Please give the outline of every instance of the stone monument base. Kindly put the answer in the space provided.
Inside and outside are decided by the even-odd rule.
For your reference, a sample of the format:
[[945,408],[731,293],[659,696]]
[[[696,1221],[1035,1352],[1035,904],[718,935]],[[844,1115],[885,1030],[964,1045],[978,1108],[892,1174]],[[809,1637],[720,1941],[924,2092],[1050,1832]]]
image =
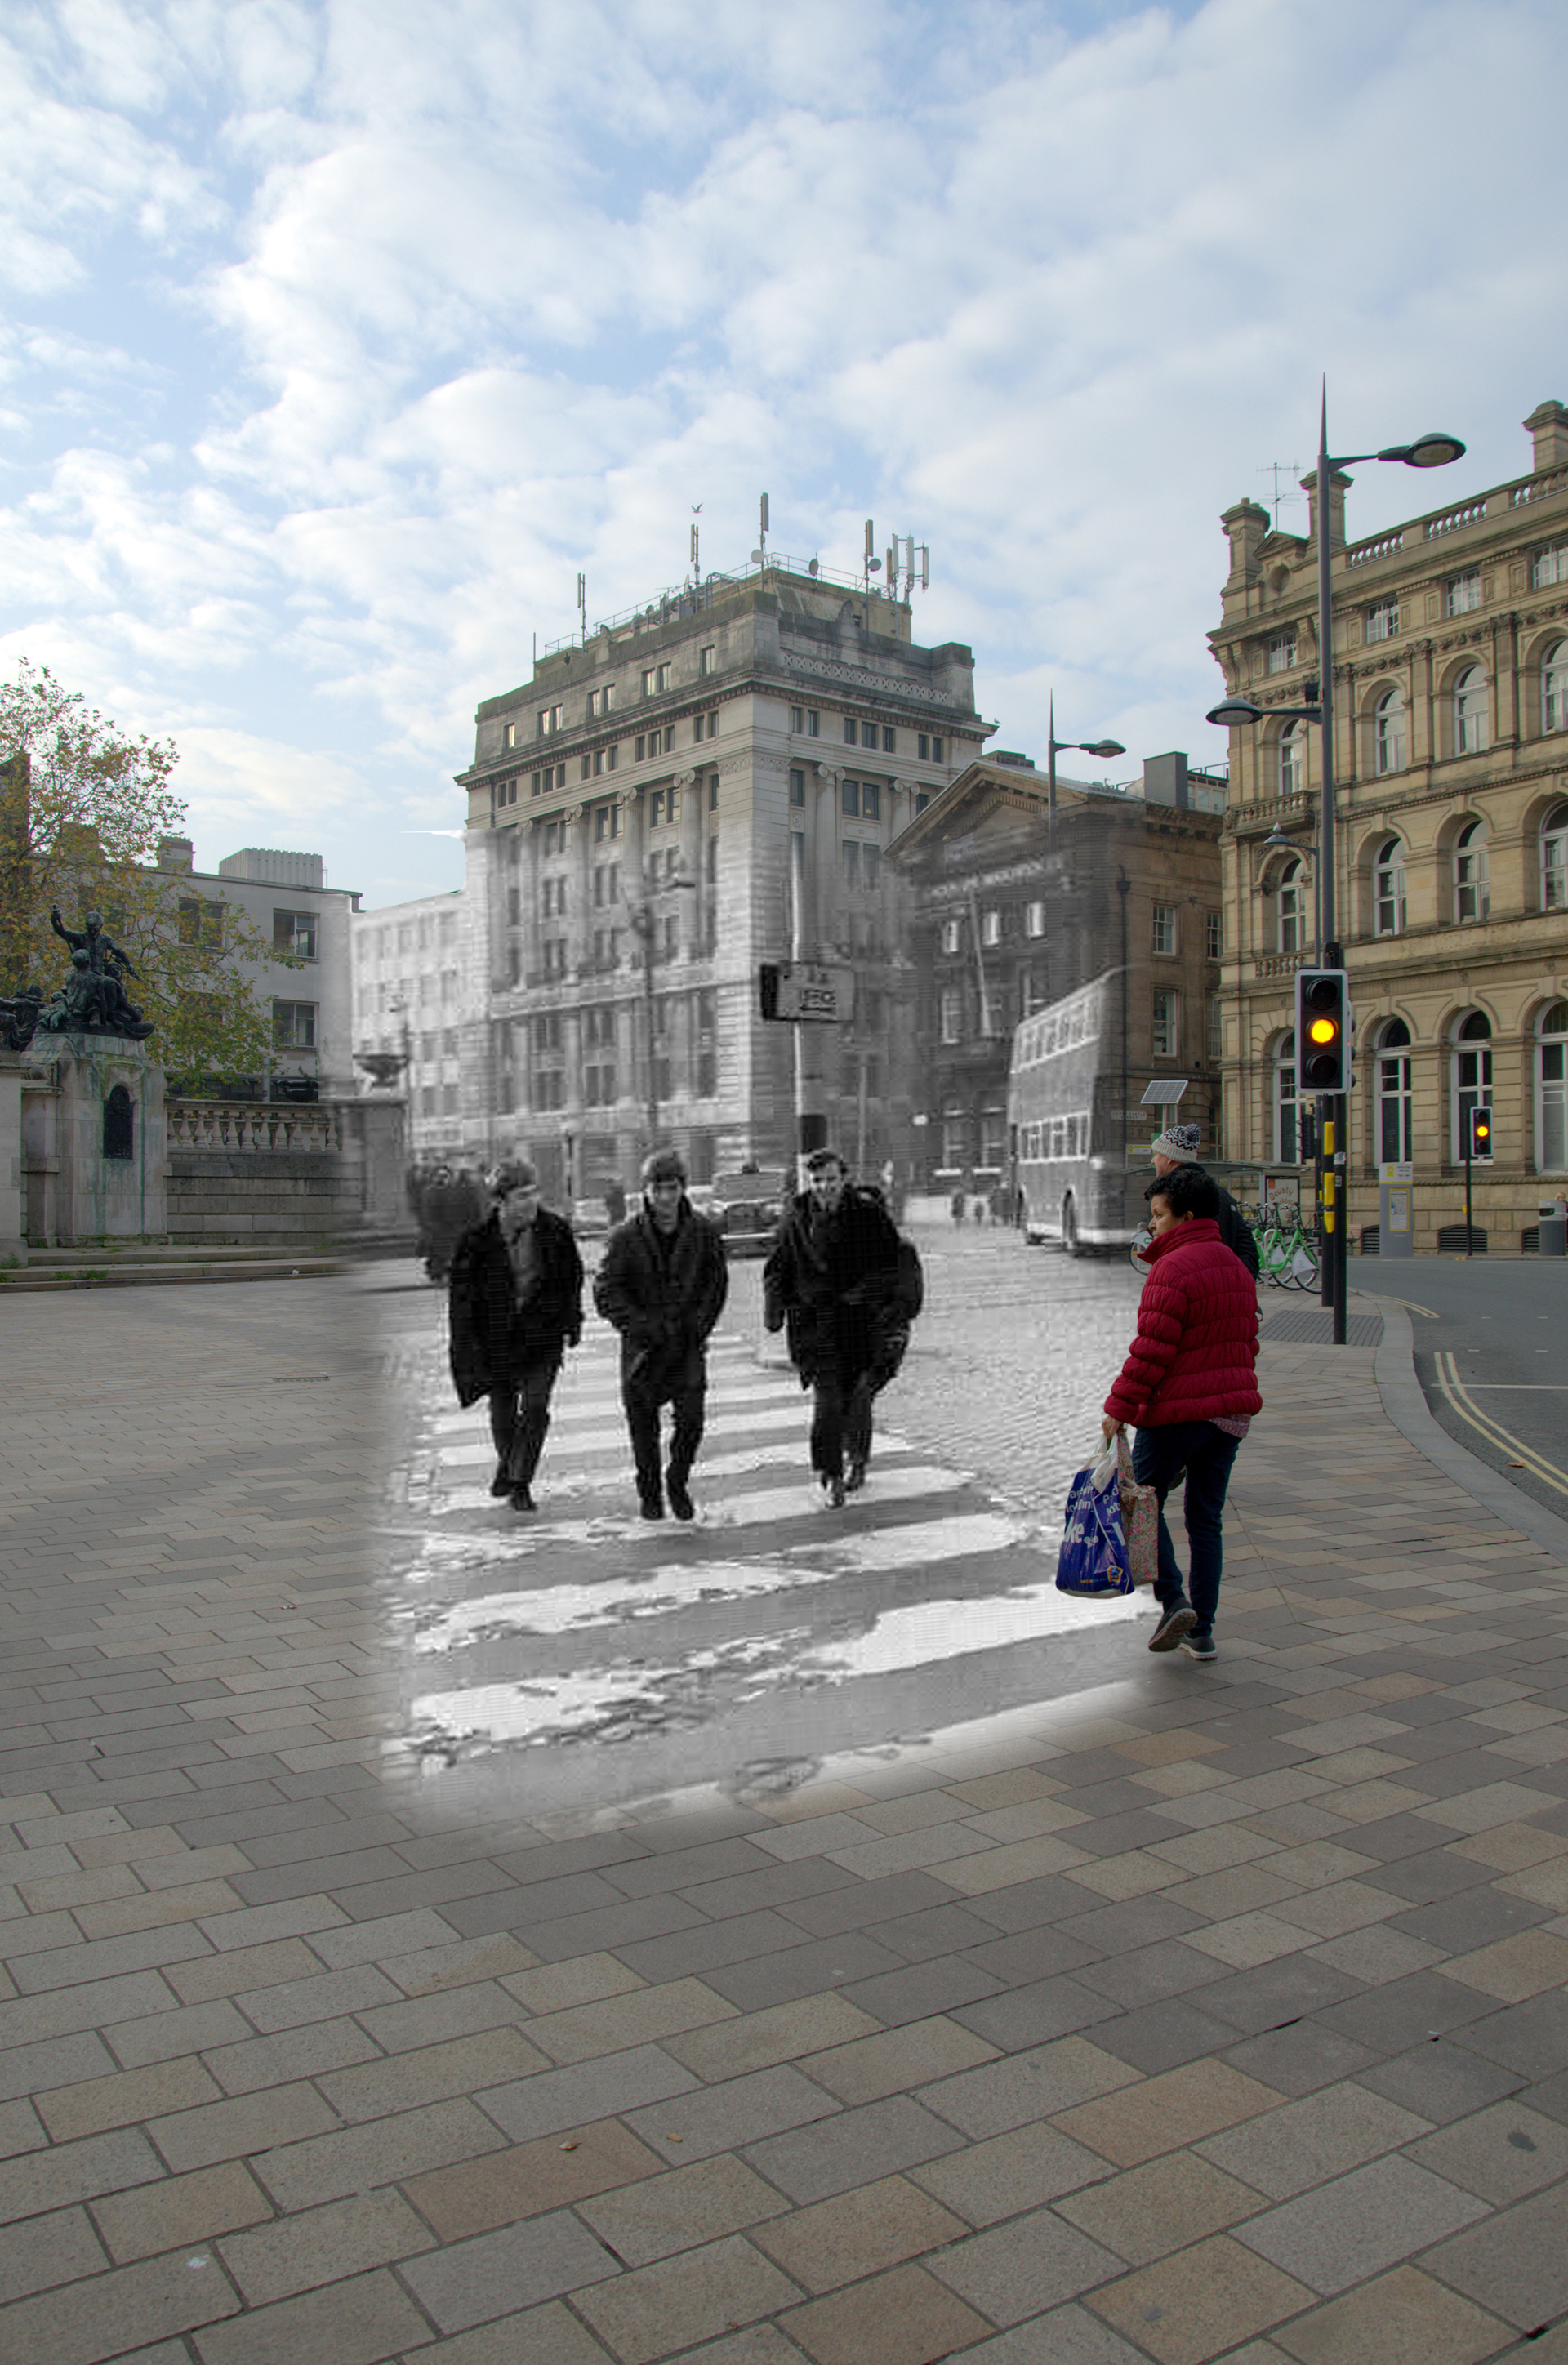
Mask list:
[[22,1219],[28,1238],[43,1244],[66,1246],[103,1239],[162,1237],[167,1232],[167,1152],[163,1071],[140,1043],[109,1034],[40,1031],[22,1058],[21,1128]]

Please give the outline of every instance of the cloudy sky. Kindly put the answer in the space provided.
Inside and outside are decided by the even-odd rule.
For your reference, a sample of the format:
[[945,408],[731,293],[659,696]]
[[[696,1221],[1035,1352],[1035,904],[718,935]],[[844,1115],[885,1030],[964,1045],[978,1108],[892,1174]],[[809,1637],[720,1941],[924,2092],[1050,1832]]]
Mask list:
[[778,549],[852,567],[866,516],[933,549],[916,636],[973,644],[979,700],[1005,746],[1039,750],[1050,689],[1068,735],[1114,734],[1132,751],[1224,752],[1202,716],[1218,684],[1204,645],[1226,563],[1217,514],[1245,494],[1271,499],[1271,462],[1310,464],[1323,369],[1338,442],[1353,449],[1450,425],[1471,452],[1439,480],[1364,469],[1350,499],[1353,533],[1528,470],[1524,414],[1568,387],[1562,116],[1568,12],[1550,0],[1216,0],[1144,9],[1095,0],[11,0],[0,28],[0,659],[46,662],[127,726],[174,734],[201,866],[246,843],[322,850],[332,880],[378,904],[461,881],[458,792],[476,701],[528,678],[532,647],[570,630],[579,567],[594,621],[681,579],[692,503],[702,502],[703,567],[744,566],[765,487]]

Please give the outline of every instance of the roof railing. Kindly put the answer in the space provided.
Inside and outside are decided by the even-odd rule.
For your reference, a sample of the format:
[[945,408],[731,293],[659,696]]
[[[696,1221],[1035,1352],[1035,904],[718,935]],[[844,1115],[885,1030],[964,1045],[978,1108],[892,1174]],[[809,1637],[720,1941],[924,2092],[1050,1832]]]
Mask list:
[[864,595],[868,588],[873,597],[887,599],[889,593],[874,581],[868,587],[867,578],[823,565],[816,557],[804,561],[782,553],[767,552],[760,561],[750,561],[738,572],[711,572],[694,584],[689,577],[680,586],[664,588],[649,600],[599,621],[586,634],[579,630],[546,643],[540,650],[541,658],[582,647],[606,634],[625,639],[707,611],[721,592],[772,574],[784,574]]

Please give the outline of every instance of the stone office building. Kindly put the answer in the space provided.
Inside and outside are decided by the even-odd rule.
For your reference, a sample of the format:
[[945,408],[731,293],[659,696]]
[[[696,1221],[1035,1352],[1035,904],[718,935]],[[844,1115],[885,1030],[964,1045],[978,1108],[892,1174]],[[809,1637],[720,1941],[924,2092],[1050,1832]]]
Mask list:
[[466,907],[480,1006],[465,1064],[464,1143],[474,1157],[517,1148],[534,1158],[553,1196],[589,1195],[612,1174],[629,1182],[654,1135],[684,1148],[696,1181],[745,1162],[781,1163],[794,1142],[791,1028],[760,1019],[757,970],[790,950],[792,876],[803,883],[798,936],[803,954],[851,962],[858,987],[856,1024],[834,1040],[830,1122],[868,1165],[907,1151],[911,1026],[908,958],[901,947],[902,881],[883,858],[888,845],[978,751],[989,727],[975,715],[970,650],[913,642],[910,604],[772,557],[740,578],[711,577],[543,654],[528,683],[480,704],[473,765],[457,778],[468,797]]
[[1219,1068],[1220,838],[1226,792],[1223,775],[1193,769],[1181,753],[1148,759],[1139,779],[1117,785],[1058,779],[1055,860],[1050,859],[1047,779],[1023,755],[1000,753],[975,760],[900,837],[890,857],[911,884],[911,942],[917,981],[918,1126],[912,1187],[918,1193],[987,1194],[1009,1188],[1008,1073],[1016,1023],[1110,970],[1126,971],[1117,1093],[1130,1159],[1138,1163],[1159,1123],[1137,1104],[1149,1081],[1186,1079],[1180,1119],[1203,1126],[1205,1148],[1213,1145]]
[[[1356,1015],[1356,1069],[1349,1141],[1351,1241],[1376,1244],[1380,1174],[1412,1182],[1417,1248],[1462,1245],[1464,1112],[1480,1098],[1494,1104],[1496,1160],[1474,1180],[1477,1223],[1495,1251],[1532,1244],[1539,1204],[1564,1189],[1568,1147],[1568,409],[1548,400],[1523,423],[1533,441],[1529,472],[1361,542],[1346,541],[1346,476],[1331,485],[1338,921]],[[1291,1162],[1300,1148],[1294,1077],[1294,973],[1315,957],[1316,841],[1320,779],[1316,727],[1283,725],[1266,718],[1231,733],[1232,800],[1225,838],[1224,1084],[1229,1155]],[[1225,514],[1231,565],[1213,646],[1227,684],[1262,706],[1299,705],[1322,660],[1316,643],[1316,485],[1308,480],[1314,508],[1307,539],[1271,530],[1268,512],[1249,499]]]

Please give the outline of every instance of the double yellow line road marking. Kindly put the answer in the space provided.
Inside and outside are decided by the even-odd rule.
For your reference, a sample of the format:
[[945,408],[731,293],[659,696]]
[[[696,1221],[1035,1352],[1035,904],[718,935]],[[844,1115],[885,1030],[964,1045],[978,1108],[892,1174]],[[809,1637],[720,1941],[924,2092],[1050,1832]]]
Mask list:
[[1440,1389],[1457,1415],[1481,1437],[1559,1494],[1568,1497],[1568,1471],[1542,1456],[1486,1416],[1473,1401],[1460,1378],[1452,1351],[1439,1350],[1435,1356],[1436,1376]]

